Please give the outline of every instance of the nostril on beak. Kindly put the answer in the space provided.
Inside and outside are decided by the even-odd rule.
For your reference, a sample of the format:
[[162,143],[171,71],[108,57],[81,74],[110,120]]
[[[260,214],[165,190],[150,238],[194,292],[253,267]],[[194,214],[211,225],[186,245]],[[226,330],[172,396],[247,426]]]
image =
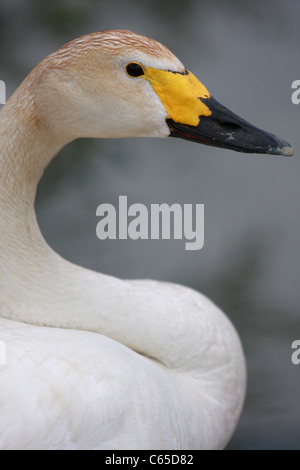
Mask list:
[[230,132],[237,131],[242,129],[240,125],[236,123],[228,121],[224,121],[215,119],[213,119],[213,122],[219,127],[226,131]]

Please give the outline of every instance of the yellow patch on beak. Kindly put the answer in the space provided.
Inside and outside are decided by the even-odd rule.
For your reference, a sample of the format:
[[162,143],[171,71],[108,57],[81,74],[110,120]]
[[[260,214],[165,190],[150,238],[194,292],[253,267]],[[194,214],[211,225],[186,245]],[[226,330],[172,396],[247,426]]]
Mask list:
[[145,68],[145,74],[142,78],[148,80],[164,105],[168,114],[168,118],[172,119],[174,122],[194,126],[198,126],[201,116],[209,116],[212,114],[209,108],[198,98],[209,98],[210,94],[204,85],[189,71],[185,74],[151,68]]

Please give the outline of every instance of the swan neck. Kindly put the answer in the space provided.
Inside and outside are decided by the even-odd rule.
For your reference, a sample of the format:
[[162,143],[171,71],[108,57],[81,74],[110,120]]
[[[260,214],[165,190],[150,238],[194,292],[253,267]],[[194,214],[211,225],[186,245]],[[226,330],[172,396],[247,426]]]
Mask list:
[[12,97],[2,109],[0,113],[0,199],[2,203],[10,199],[10,204],[6,209],[6,213],[9,206],[15,209],[18,205],[18,201],[22,205],[34,204],[37,186],[45,169],[53,158],[66,143],[50,135],[47,131],[35,118],[29,107],[23,106],[24,98],[19,89]]

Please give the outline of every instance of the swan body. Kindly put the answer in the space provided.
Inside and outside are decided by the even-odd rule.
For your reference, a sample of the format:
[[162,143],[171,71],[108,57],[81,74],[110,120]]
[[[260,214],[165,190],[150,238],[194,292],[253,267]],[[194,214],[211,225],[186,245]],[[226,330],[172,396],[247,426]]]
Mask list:
[[[40,232],[33,209],[37,185],[46,166],[65,144],[79,137],[113,138],[133,136],[166,137],[170,135],[234,149],[240,151],[272,153],[288,155],[292,153],[289,144],[246,123],[236,124],[238,118],[232,114],[224,129],[235,119],[230,138],[210,124],[210,117],[224,112],[206,89],[167,48],[153,40],[125,31],[106,31],[78,38],[46,58],[31,72],[0,112],[0,339],[6,345],[6,364],[0,365],[0,449],[220,449],[226,446],[237,424],[244,400],[246,375],[244,356],[238,335],[226,316],[203,295],[185,287],[151,281],[125,281],[78,267],[64,260],[47,245]],[[247,137],[241,148],[241,135]]]
[[[207,323],[204,333],[210,335],[210,346],[200,345],[197,352],[192,351],[188,367],[183,362],[183,357],[187,353],[177,346],[177,339],[174,333],[174,343],[165,354],[170,356],[173,362],[165,365],[147,357],[106,336],[85,331],[49,328],[23,324],[9,320],[0,320],[1,336],[7,345],[7,364],[1,371],[1,448],[11,449],[198,449],[223,448],[227,443],[228,435],[224,435],[224,429],[234,429],[240,412],[244,390],[244,363],[240,344],[230,324],[215,306],[194,292],[179,287],[151,285],[145,288],[150,296],[161,293],[161,300],[178,310],[189,305],[189,316],[199,316],[199,312],[204,314]],[[213,325],[217,321],[224,331],[216,341]],[[204,365],[201,371],[198,366],[200,347]],[[232,400],[232,395],[240,395],[240,401]],[[182,297],[177,306],[175,299]],[[158,348],[153,339],[153,348]],[[228,384],[225,388],[224,375]],[[141,289],[141,295],[147,293]],[[150,331],[143,334],[154,334]],[[220,376],[223,380],[220,387]],[[232,357],[239,357],[238,361]]]

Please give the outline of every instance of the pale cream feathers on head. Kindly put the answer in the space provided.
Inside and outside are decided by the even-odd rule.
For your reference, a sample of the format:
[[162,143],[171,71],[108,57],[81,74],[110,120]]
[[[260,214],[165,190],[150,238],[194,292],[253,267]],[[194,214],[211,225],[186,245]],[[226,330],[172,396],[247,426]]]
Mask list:
[[[168,113],[149,83],[130,79],[126,73],[126,65],[132,61],[137,61],[147,67],[183,72],[185,69],[182,63],[164,46],[155,40],[127,31],[104,31],[90,34],[74,40],[47,57],[32,70],[17,92],[16,103],[22,113],[28,117],[39,127],[45,125],[51,128],[51,133],[58,134],[67,128],[71,134],[66,136],[68,141],[78,137],[125,137],[129,134],[138,137],[166,137],[170,133],[165,121]],[[69,121],[69,127],[64,124]]]
[[32,71],[26,79],[28,83],[37,82],[41,80],[45,74],[54,69],[61,69],[68,66],[83,68],[85,56],[92,61],[91,65],[100,66],[100,63],[94,62],[98,57],[104,55],[106,59],[110,55],[115,62],[117,60],[116,56],[133,59],[136,57],[143,58],[147,61],[151,59],[161,66],[165,64],[167,68],[171,66],[173,70],[183,72],[185,69],[183,65],[179,60],[168,48],[157,41],[141,35],[124,30],[109,30],[89,34],[76,39],[68,43],[53,53],[48,56],[36,67]]
[[163,60],[167,58],[172,61],[174,60],[174,56],[169,49],[157,41],[141,35],[125,30],[109,30],[89,34],[76,39],[65,45],[53,55],[58,59],[67,59],[74,53],[80,49],[80,56],[83,51],[94,50],[99,48],[103,51],[111,55],[118,55],[124,51],[129,52],[134,52],[139,51],[148,55],[152,55],[161,60]]

